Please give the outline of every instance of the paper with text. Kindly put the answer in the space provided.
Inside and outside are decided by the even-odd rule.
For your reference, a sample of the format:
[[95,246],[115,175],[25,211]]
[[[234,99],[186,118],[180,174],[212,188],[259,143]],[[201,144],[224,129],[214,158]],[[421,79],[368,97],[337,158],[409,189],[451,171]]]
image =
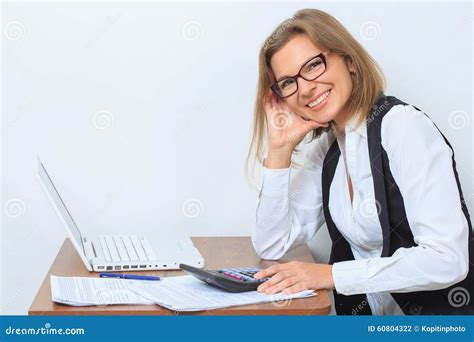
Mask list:
[[224,290],[209,285],[189,275],[189,276],[168,277],[157,283],[146,283],[141,286],[134,289],[140,295],[153,301],[161,306],[177,311],[191,311],[206,310],[233,306],[253,304],[269,302],[274,302],[276,306],[282,306],[288,303],[291,299],[308,297],[318,295],[313,291],[309,290],[290,295],[278,294],[272,295],[268,295],[254,291],[235,293],[231,293]]
[[52,296],[52,301],[60,303],[75,306],[103,305],[122,304],[154,304],[154,302],[139,295],[136,290],[145,282],[152,282],[150,281],[144,281],[121,279],[117,279],[90,277],[62,277],[51,275],[50,279]]

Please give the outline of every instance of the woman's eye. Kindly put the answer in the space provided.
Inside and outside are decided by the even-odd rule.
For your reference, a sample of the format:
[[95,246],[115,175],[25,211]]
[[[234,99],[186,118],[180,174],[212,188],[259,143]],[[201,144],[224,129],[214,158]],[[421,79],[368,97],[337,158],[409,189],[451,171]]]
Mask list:
[[320,66],[321,65],[321,61],[313,61],[315,62],[311,62],[308,66],[308,70],[311,70]]
[[290,87],[293,83],[294,81],[290,79],[289,80],[285,80],[282,82],[281,83],[281,87],[282,89],[286,89]]

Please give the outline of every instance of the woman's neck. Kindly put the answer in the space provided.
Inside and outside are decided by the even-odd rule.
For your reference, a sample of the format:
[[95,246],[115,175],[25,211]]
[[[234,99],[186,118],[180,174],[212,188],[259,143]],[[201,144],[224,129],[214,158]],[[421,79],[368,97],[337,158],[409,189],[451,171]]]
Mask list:
[[345,122],[343,119],[342,121],[339,115],[334,119],[335,124],[334,128],[337,135],[344,135],[345,131]]
[[341,110],[339,114],[334,118],[335,126],[336,133],[339,135],[344,135],[345,133],[345,127],[350,120],[351,117],[353,117],[353,116],[349,116],[347,112],[345,110]]

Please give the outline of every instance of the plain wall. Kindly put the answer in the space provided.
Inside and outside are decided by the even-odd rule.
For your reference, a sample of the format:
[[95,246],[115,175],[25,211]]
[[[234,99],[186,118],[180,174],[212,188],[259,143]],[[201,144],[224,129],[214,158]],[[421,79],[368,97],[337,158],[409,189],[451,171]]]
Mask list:
[[[260,46],[277,24],[300,8],[313,7],[328,11],[343,23],[381,65],[388,79],[388,93],[425,110],[455,147],[459,173],[469,209],[473,213],[474,195],[472,177],[472,5],[468,3],[286,3],[126,3],[53,3],[3,3],[2,8],[2,213],[1,242],[2,312],[6,314],[25,314],[67,234],[36,179],[36,155],[41,157],[76,221],[85,234],[124,232],[161,232],[180,231],[193,236],[249,235],[254,222],[258,193],[245,182],[243,169],[250,133],[257,77],[257,57]],[[327,261],[330,243],[325,226],[310,243],[316,261]]]

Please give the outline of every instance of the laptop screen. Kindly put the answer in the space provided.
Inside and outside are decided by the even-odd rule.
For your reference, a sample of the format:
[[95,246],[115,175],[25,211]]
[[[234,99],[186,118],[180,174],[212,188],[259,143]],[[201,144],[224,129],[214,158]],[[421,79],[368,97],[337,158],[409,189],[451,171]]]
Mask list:
[[38,171],[38,175],[44,187],[53,203],[68,229],[72,238],[76,241],[77,245],[82,247],[82,250],[85,256],[84,244],[83,244],[82,235],[80,231],[69,212],[47,172],[42,163],[38,157],[37,161]]

